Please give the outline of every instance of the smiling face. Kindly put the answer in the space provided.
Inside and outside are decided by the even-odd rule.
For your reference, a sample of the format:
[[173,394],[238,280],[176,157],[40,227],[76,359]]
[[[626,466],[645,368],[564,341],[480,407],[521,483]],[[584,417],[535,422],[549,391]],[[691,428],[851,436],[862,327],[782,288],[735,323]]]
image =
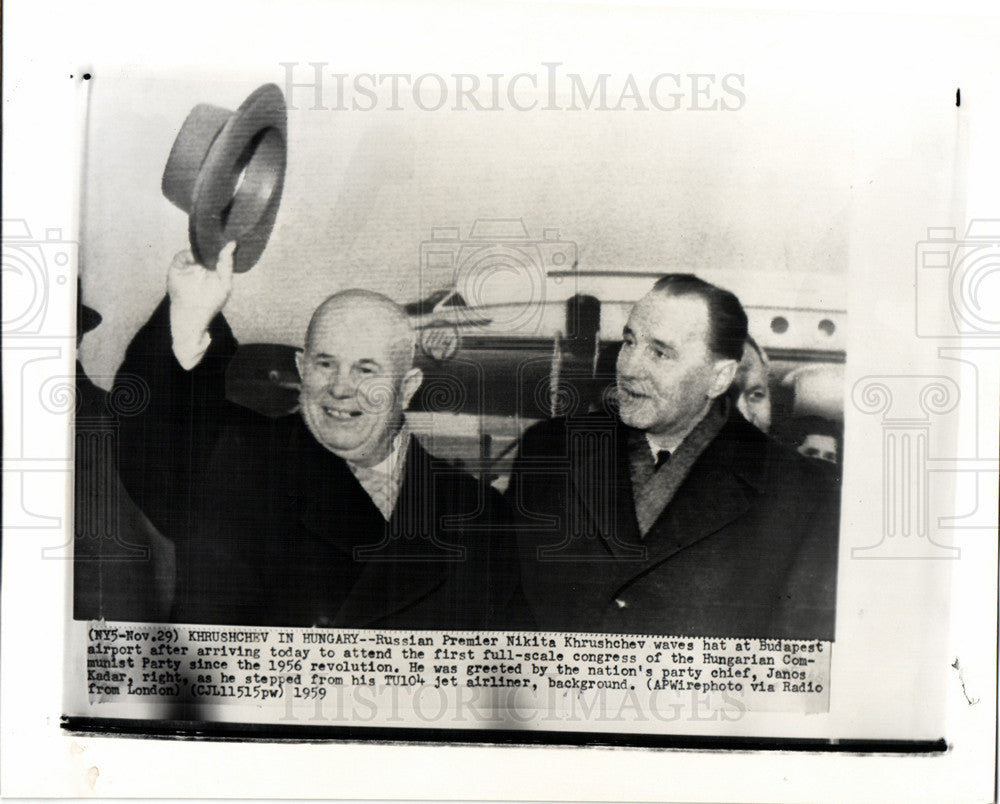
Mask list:
[[626,325],[617,364],[618,393],[621,419],[625,424],[665,440],[683,438],[707,412],[713,400],[728,390],[738,362],[714,355],[708,348],[709,324],[708,305],[697,295],[675,296],[653,291],[635,305]]
[[401,426],[402,414],[423,378],[420,370],[412,367],[413,338],[406,315],[390,300],[380,295],[361,291],[346,291],[330,298],[316,311],[310,324],[304,352],[297,355],[297,364],[302,382],[300,405],[303,418],[315,438],[333,453],[362,467],[377,464],[388,455],[393,438]]

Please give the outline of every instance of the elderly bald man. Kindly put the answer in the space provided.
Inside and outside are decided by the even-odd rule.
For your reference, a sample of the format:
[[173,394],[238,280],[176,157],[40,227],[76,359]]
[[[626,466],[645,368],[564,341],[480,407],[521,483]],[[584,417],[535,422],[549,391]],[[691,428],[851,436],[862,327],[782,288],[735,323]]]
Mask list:
[[122,475],[127,487],[152,520],[178,547],[178,580],[172,619],[179,622],[268,625],[435,629],[446,630],[531,627],[520,597],[516,555],[505,504],[496,492],[454,466],[431,457],[407,429],[404,411],[423,380],[414,364],[414,334],[402,308],[383,295],[361,290],[341,291],[323,302],[313,315],[297,362],[302,382],[299,412],[273,420],[225,400],[225,370],[238,345],[222,313],[232,290],[232,248],[228,248],[213,272],[195,263],[189,252],[178,255],[168,271],[168,295],[131,343],[118,376],[141,376],[150,390],[148,406],[122,423]]

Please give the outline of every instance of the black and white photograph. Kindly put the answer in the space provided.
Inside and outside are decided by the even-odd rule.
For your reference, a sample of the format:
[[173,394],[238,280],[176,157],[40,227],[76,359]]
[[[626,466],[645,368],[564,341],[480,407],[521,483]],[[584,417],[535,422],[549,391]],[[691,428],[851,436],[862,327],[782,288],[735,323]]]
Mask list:
[[[984,800],[996,721],[997,411],[996,243],[1000,237],[989,55],[996,17],[579,5],[293,3],[162,10],[164,39],[117,37],[81,20],[95,43],[45,55],[43,76],[10,32],[44,25],[19,4],[5,10],[4,263],[4,702],[20,697],[34,667],[48,723],[25,728],[37,745],[77,745],[44,785],[4,762],[11,795],[285,796],[745,800],[959,799]],[[132,765],[155,747],[195,763],[192,779],[152,780]],[[402,779],[430,762],[428,751],[449,752],[482,772],[475,783],[437,770],[414,787]],[[65,122],[32,149],[31,107]],[[822,791],[807,780],[837,767],[855,781]],[[195,781],[221,761],[234,763],[208,789]],[[236,769],[278,762],[268,782]],[[623,758],[633,778],[615,788],[611,771]],[[960,787],[946,785],[954,768],[975,768]]]
[[[702,268],[718,285],[690,270],[691,257],[639,254],[639,265],[616,265],[610,248],[590,271],[582,264],[599,245],[574,230],[573,242],[548,227],[534,240],[522,218],[477,218],[466,227],[430,227],[430,240],[412,239],[412,253],[357,272],[317,236],[309,246],[332,257],[274,267],[251,292],[242,278],[260,259],[279,213],[289,147],[285,97],[277,84],[259,87],[231,113],[199,103],[183,122],[164,165],[162,195],[187,213],[191,244],[163,270],[167,292],[129,342],[104,402],[81,364],[79,378],[109,422],[98,418],[96,439],[78,416],[75,618],[291,626],[553,631],[834,639],[845,311],[835,284],[843,253],[825,254],[813,296],[790,271],[800,304],[790,307],[749,288],[761,275],[741,265]],[[347,170],[363,158],[428,163],[403,117],[398,128],[363,129]],[[126,320],[151,306],[116,270],[102,271],[107,300],[91,290],[87,300]],[[278,288],[313,287],[295,307],[316,303],[303,334],[283,328],[273,341],[252,331],[293,312],[274,308]],[[250,334],[239,340],[224,313],[232,298],[234,321],[244,309]],[[363,225],[404,214],[405,205],[372,208]],[[328,185],[312,172],[304,194],[329,198]],[[669,185],[664,178],[649,185],[661,215]],[[750,335],[749,315],[732,285],[741,286],[763,344]],[[419,280],[417,297],[383,293]],[[295,94],[298,65],[285,65],[288,90]],[[81,301],[83,325],[100,314]],[[343,192],[371,193],[363,178]],[[95,547],[106,552],[81,562],[80,554]],[[577,103],[574,74],[567,103]],[[635,226],[632,205],[621,212]],[[502,212],[490,203],[473,211]]]

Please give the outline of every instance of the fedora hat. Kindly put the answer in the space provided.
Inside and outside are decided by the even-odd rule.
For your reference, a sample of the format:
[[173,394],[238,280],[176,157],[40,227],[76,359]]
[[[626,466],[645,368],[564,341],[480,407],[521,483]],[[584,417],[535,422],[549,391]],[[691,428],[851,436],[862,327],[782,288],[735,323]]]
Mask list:
[[229,240],[238,242],[234,257],[234,271],[246,272],[260,259],[272,229],[280,201],[286,164],[287,119],[283,94],[275,84],[266,84],[254,91],[235,112],[208,104],[199,104],[189,113],[174,142],[163,174],[161,188],[165,197],[188,215],[190,245],[195,259],[209,269],[216,266],[220,250]]

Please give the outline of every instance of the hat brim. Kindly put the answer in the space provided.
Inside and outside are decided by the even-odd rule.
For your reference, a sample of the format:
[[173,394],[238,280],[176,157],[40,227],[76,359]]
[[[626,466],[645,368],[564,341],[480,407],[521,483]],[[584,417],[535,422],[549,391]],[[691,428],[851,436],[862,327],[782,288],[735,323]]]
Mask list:
[[215,268],[221,250],[227,242],[237,241],[233,267],[236,272],[245,272],[255,265],[266,246],[276,218],[282,192],[286,164],[287,118],[283,93],[276,85],[268,83],[251,94],[225,124],[212,144],[196,179],[193,194],[194,202],[189,214],[189,237],[195,259],[205,267]]

